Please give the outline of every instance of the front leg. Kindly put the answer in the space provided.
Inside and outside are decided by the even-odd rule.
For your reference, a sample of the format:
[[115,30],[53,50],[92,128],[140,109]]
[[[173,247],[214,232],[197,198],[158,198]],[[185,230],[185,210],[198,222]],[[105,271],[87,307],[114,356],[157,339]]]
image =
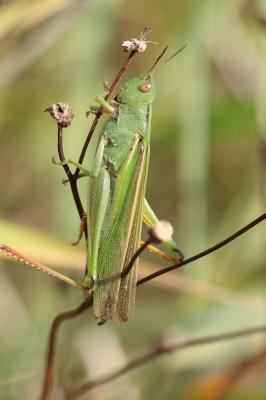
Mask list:
[[83,172],[83,177],[86,176],[92,177],[93,176],[93,172],[88,170],[85,168],[79,163],[72,159],[66,159],[63,161],[56,161],[55,157],[53,157],[52,162],[56,165],[61,165],[63,166],[67,164],[70,164],[74,166]]
[[[143,222],[150,228],[157,224],[159,220],[149,204],[145,198],[144,200],[143,218]],[[178,253],[181,260],[181,262],[184,258],[184,255],[177,244],[174,239],[172,239],[167,242],[165,242],[166,246],[170,249]]]
[[91,106],[89,110],[86,113],[87,118],[90,114],[92,114],[96,115],[101,107],[103,107],[103,112],[111,114],[114,118],[117,116],[116,107],[114,107],[118,104],[113,100],[112,99],[111,104],[106,101],[103,95],[98,95],[95,100],[101,106],[99,107],[95,106]]
[[72,159],[65,160],[61,162],[62,161],[56,161],[54,157],[52,160],[53,164],[60,165],[71,164],[80,170],[83,174],[83,176],[93,177],[97,177],[100,171],[102,165],[103,155],[106,140],[104,135],[102,135],[97,149],[94,161],[92,170],[90,171],[85,168],[79,163],[76,161]]

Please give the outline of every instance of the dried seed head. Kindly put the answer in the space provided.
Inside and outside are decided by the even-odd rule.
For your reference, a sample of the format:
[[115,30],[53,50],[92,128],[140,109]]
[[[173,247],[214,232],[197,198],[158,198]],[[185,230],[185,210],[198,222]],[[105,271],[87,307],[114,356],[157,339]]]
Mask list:
[[132,51],[134,51],[138,53],[142,53],[146,50],[147,46],[147,44],[151,43],[153,44],[157,44],[156,42],[148,41],[135,38],[132,38],[132,39],[124,41],[123,41],[122,45],[123,51],[127,52]]
[[65,128],[71,125],[73,119],[75,114],[74,113],[73,109],[66,103],[60,103],[53,104],[46,108],[44,111],[48,111],[53,119],[54,119],[59,127]]
[[149,43],[157,44],[157,43],[150,41],[146,41],[146,39],[147,35],[152,31],[151,27],[146,26],[143,31],[140,35],[139,38],[132,38],[128,40],[123,41],[122,45],[123,51],[128,52],[133,51],[138,53],[142,53],[146,50],[148,42]]
[[158,243],[162,242],[166,242],[170,240],[172,238],[173,232],[173,228],[171,224],[167,221],[163,220],[159,221],[158,222],[158,223],[149,230],[150,237],[151,237],[153,241]]
[[130,51],[135,51],[139,53],[143,53],[146,49],[147,47],[147,43],[145,40],[135,39],[137,38],[132,38],[132,39],[124,41],[122,42],[123,51],[129,52]]

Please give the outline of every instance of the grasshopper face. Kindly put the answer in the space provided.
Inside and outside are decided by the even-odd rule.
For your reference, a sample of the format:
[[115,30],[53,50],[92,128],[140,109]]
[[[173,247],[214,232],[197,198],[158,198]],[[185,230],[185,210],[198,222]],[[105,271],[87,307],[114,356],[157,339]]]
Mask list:
[[138,77],[127,82],[124,87],[120,88],[117,95],[117,101],[123,104],[132,105],[147,105],[153,103],[156,93],[156,84],[154,79],[151,74],[147,75],[147,74]]

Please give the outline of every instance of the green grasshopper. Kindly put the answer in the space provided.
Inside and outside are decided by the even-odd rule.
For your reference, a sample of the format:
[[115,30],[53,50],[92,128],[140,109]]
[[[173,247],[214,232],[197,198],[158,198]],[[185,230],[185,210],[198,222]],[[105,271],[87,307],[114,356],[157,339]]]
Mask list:
[[[92,169],[88,171],[79,164],[72,160],[67,161],[78,167],[85,175],[89,176],[88,201],[88,222],[87,226],[88,240],[88,246],[87,273],[83,283],[84,287],[93,288],[93,308],[95,317],[101,323],[114,318],[121,322],[129,321],[134,312],[137,271],[137,262],[129,273],[120,279],[109,279],[122,273],[139,247],[141,234],[142,220],[149,227],[155,226],[158,220],[145,198],[145,193],[150,155],[150,144],[152,107],[156,94],[156,85],[152,71],[129,81],[119,89],[116,98],[109,105],[102,96],[98,96],[96,100],[110,116],[101,133]],[[183,254],[178,250],[175,241],[172,239],[167,242],[168,247],[179,252],[179,257]],[[92,107],[88,113],[97,111],[97,107]]]

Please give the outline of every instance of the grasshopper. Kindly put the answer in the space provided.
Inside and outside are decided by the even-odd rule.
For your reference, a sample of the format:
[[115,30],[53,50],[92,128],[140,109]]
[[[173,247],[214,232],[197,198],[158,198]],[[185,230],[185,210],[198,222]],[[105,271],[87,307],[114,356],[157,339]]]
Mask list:
[[[89,176],[87,221],[88,247],[87,272],[83,283],[84,287],[93,288],[93,308],[96,319],[101,323],[114,318],[120,322],[126,322],[131,318],[134,312],[137,271],[137,261],[131,271],[120,279],[109,279],[122,273],[139,247],[141,237],[142,221],[150,228],[157,223],[158,219],[145,198],[145,193],[150,155],[150,146],[152,107],[156,94],[156,84],[151,71],[127,82],[124,86],[119,89],[115,98],[110,104],[101,96],[97,96],[96,100],[110,116],[101,132],[92,169],[88,171],[81,165],[72,160],[67,161],[79,168],[83,174]],[[172,238],[166,243],[168,247],[179,252],[180,259],[182,255]],[[97,107],[91,107],[87,114],[97,112]]]

